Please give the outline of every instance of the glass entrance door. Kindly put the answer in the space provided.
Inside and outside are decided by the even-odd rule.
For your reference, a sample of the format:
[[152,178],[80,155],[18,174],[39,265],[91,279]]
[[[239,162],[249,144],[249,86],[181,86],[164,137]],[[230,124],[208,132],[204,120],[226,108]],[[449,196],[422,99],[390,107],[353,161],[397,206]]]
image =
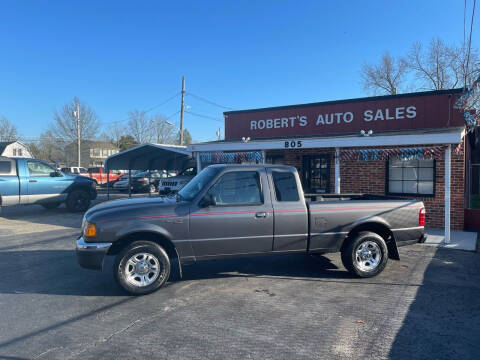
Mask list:
[[307,193],[329,193],[330,189],[330,155],[309,155],[303,157],[303,184],[304,188]]

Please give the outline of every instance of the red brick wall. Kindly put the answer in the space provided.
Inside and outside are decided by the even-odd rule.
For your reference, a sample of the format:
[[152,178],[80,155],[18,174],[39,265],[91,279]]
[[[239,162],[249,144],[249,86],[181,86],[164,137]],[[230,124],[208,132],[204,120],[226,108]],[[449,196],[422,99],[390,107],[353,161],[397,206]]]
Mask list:
[[[386,161],[375,161],[369,162],[350,160],[340,162],[341,188],[341,193],[368,193],[386,195]],[[463,150],[457,153],[452,150],[451,162],[452,166],[451,201],[451,223],[452,229],[463,230],[464,226],[465,191],[464,185],[465,167]],[[416,197],[408,196],[408,198],[416,198],[422,200],[425,204],[427,215],[426,227],[439,228],[444,227],[444,153],[441,158],[435,160],[436,172],[435,197]],[[330,154],[330,191],[334,193],[334,159],[335,149],[329,149],[302,149],[274,151],[267,151],[267,154],[284,154],[284,165],[295,166],[302,177],[303,155]],[[421,145],[427,147],[430,145]]]

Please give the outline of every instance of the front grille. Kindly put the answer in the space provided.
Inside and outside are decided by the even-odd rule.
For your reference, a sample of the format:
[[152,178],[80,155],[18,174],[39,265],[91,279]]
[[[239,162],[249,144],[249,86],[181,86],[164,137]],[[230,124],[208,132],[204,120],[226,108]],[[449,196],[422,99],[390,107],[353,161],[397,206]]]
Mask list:
[[177,181],[163,181],[162,184],[162,186],[177,186]]

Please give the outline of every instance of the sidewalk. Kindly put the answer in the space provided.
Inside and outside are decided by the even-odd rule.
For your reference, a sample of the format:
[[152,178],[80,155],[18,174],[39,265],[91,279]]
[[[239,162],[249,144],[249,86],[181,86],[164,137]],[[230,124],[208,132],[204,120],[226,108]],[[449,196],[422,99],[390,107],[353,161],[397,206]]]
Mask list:
[[427,236],[427,239],[424,244],[426,245],[449,248],[463,250],[472,251],[476,251],[477,239],[478,234],[476,232],[472,232],[452,230],[451,233],[451,240],[449,244],[444,244],[444,229],[424,229]]

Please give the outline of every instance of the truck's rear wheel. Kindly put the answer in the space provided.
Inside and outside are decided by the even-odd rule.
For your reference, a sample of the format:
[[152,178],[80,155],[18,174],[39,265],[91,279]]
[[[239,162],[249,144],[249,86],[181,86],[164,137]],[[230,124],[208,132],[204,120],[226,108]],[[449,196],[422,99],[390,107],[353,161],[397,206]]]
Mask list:
[[170,273],[170,261],[168,255],[162,247],[155,243],[147,241],[136,241],[127,247],[117,255],[114,265],[114,271],[115,277],[120,286],[128,292],[137,295],[142,295],[150,293],[162,287],[168,280]]
[[78,212],[85,211],[89,208],[91,199],[90,200],[90,195],[87,191],[83,190],[73,190],[68,196],[66,201],[66,205],[69,211],[74,212]]
[[353,237],[344,249],[341,254],[342,263],[349,272],[360,277],[372,277],[377,275],[382,272],[386,265],[388,260],[388,249],[384,239],[376,233],[366,231],[358,233],[354,238]]

